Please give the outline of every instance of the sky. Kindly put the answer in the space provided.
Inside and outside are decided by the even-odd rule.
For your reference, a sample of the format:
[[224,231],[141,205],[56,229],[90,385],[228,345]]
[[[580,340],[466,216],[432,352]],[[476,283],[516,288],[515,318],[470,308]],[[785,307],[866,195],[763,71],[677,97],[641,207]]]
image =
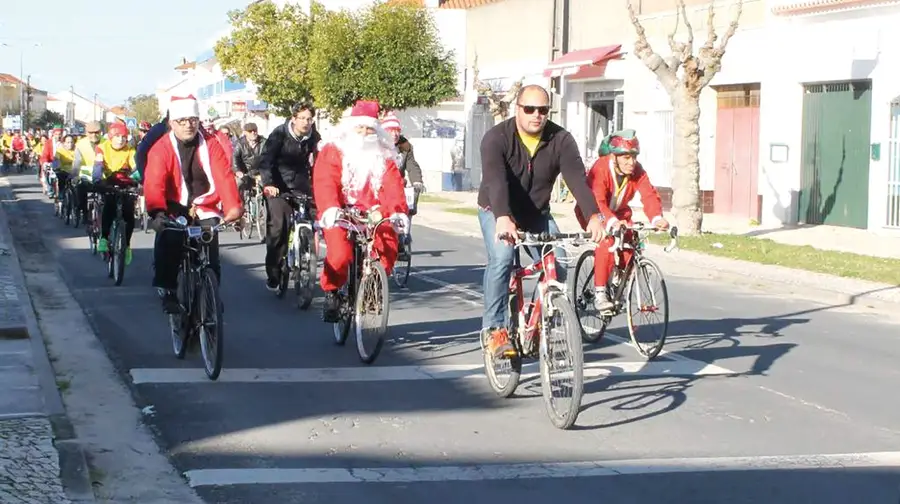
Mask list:
[[142,94],[154,94],[158,86],[173,83],[177,76],[174,67],[181,63],[182,55],[190,60],[212,46],[216,36],[228,33],[227,11],[247,6],[250,0],[169,0],[106,2],[43,0],[37,4],[25,1],[4,1],[0,14],[0,44],[7,44],[14,47],[0,46],[0,72],[20,76],[20,48],[23,52],[24,76],[30,74],[33,86],[51,92],[67,91],[73,85],[77,94],[90,98],[97,92],[100,101],[109,106],[122,104],[127,97]]

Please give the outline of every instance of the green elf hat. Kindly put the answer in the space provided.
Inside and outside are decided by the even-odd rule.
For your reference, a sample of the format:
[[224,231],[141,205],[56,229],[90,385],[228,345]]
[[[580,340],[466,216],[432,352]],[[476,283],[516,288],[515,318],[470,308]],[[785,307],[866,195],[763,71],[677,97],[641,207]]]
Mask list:
[[634,129],[624,129],[626,130],[617,131],[610,134],[603,139],[599,148],[599,153],[600,157],[612,154],[618,155],[625,154],[630,154],[637,155],[640,151],[639,143]]

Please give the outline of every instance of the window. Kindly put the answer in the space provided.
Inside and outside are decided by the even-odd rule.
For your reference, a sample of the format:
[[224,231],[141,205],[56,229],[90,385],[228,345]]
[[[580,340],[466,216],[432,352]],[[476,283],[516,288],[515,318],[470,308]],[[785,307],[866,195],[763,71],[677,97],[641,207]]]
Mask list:
[[246,83],[235,78],[227,78],[224,82],[224,92],[235,91],[240,90],[246,88]]

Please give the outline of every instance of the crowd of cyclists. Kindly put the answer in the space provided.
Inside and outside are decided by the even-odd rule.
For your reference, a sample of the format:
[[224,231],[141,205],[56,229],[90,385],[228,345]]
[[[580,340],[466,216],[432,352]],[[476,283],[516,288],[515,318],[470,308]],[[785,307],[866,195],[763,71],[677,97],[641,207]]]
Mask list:
[[[310,102],[296,103],[286,121],[263,137],[254,122],[244,123],[240,137],[201,121],[199,104],[193,96],[173,97],[164,118],[154,125],[142,121],[133,137],[122,122],[109,123],[105,135],[99,123],[88,123],[81,139],[58,127],[45,136],[40,132],[3,134],[4,168],[22,159],[34,161],[45,193],[54,200],[77,199],[62,205],[76,224],[95,228],[96,251],[109,256],[111,227],[123,234],[120,245],[112,245],[130,265],[132,258],[130,244],[137,214],[155,232],[153,286],[157,288],[165,312],[171,317],[183,315],[186,305],[179,281],[183,268],[185,233],[168,233],[177,221],[183,229],[202,229],[189,239],[205,236],[206,262],[219,283],[221,279],[217,229],[227,226],[237,230],[258,224],[251,219],[265,218],[265,287],[282,295],[289,278],[299,285],[297,256],[308,253],[314,267],[320,238],[326,243],[319,285],[324,294],[322,319],[335,325],[336,340],[353,325],[359,339],[366,328],[362,320],[369,277],[382,282],[377,291],[387,294],[385,274],[389,276],[410,232],[410,217],[423,186],[422,172],[409,141],[402,135],[399,118],[373,101],[360,100],[341,121],[335,133],[323,140],[315,125],[316,110]],[[576,235],[561,235],[550,211],[551,192],[560,174],[577,202],[576,215],[586,233],[579,234],[580,246],[590,246],[593,256],[591,297],[594,309],[609,316],[616,307],[610,277],[613,270],[631,258],[612,249],[623,235],[636,240],[629,201],[639,193],[651,227],[668,229],[659,195],[636,159],[641,149],[634,130],[610,133],[601,144],[598,161],[585,168],[573,136],[549,120],[549,93],[540,86],[524,86],[515,99],[515,116],[488,130],[481,143],[482,179],[478,195],[478,219],[487,255],[483,284],[484,308],[480,336],[486,360],[511,361],[526,353],[513,333],[510,283],[518,261],[517,243],[529,239],[536,248],[525,250],[538,262],[563,241]],[[306,220],[317,236],[302,249],[294,225]],[[245,216],[247,202],[262,195],[265,208],[259,215]],[[387,325],[387,299],[373,309],[384,317],[374,325],[383,332]],[[554,273],[564,282],[566,267]],[[88,208],[89,197],[100,209]],[[90,219],[99,214],[99,226]],[[123,220],[124,230],[113,225]]]

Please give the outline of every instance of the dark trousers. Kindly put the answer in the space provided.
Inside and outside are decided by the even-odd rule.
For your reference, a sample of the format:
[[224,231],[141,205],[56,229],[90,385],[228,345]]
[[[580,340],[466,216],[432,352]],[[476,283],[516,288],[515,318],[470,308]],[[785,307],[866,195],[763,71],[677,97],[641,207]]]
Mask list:
[[280,278],[281,261],[287,252],[288,244],[290,216],[293,210],[290,204],[284,199],[280,197],[267,197],[267,219],[268,227],[266,260],[265,260],[267,277],[271,282]]
[[85,221],[89,218],[87,211],[87,206],[88,194],[93,188],[93,184],[84,180],[79,180],[76,184],[77,201],[78,207]]
[[[180,265],[184,257],[184,244],[185,236],[183,232],[172,230],[164,230],[156,234],[154,249],[154,270],[153,287],[173,290],[178,288],[177,280]],[[216,274],[217,278],[221,283],[221,271],[218,234],[216,234],[209,246],[209,258],[210,265]],[[216,224],[217,219],[208,219],[199,221],[200,226],[211,226]]]
[[[101,216],[101,237],[108,239],[112,224],[116,217],[116,195],[112,193],[103,195],[103,208]],[[120,197],[124,198],[123,205],[123,217],[126,224],[126,237],[125,242],[127,247],[130,247],[131,240],[135,224],[135,214],[134,216],[135,204],[134,197],[130,195]]]

